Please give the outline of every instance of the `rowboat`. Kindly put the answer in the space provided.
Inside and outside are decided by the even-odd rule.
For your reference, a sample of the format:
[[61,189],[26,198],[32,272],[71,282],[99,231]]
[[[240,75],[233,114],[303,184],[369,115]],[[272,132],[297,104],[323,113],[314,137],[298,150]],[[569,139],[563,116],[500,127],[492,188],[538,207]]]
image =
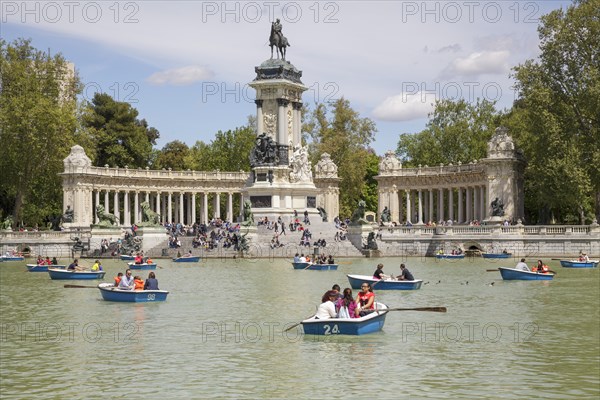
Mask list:
[[505,280],[552,280],[555,275],[552,273],[540,273],[531,271],[527,271],[519,270],[513,268],[499,267],[499,270],[504,281]]
[[511,257],[513,255],[510,253],[481,253],[482,257],[488,259],[506,259]]
[[338,264],[314,264],[307,262],[292,262],[293,268],[297,270],[322,270],[320,271],[327,270],[337,270],[338,266]]
[[131,261],[135,260],[135,256],[131,255],[121,255],[120,258],[121,260],[126,261]]
[[360,289],[363,282],[369,283],[373,289],[382,290],[415,290],[420,289],[423,281],[419,279],[420,280],[379,280],[367,275],[351,275],[347,275],[350,284],[353,289]]
[[102,279],[106,272],[104,271],[76,271],[52,268],[48,268],[48,272],[51,279],[56,280],[81,280]]
[[64,269],[67,267],[64,265],[51,265],[43,264],[45,265],[31,264],[26,264],[27,268],[29,272],[48,272],[49,267],[57,269]]
[[132,263],[128,263],[128,268],[132,269],[133,270],[154,270],[157,268],[157,264],[153,263],[150,264],[146,263],[138,264]]
[[465,258],[465,254],[464,253],[462,254],[436,254],[436,259],[463,259]]
[[594,268],[598,266],[599,262],[598,260],[579,261],[577,260],[560,260],[560,263],[562,267],[569,268]]
[[184,256],[182,257],[175,258],[174,257],[173,262],[199,262],[200,260],[200,256]]
[[100,283],[98,287],[102,296],[105,301],[122,302],[152,302],[165,301],[169,292],[165,290],[129,290],[116,288],[112,283]]
[[11,255],[2,255],[4,256],[0,256],[0,257],[2,260],[3,261],[9,262],[14,261],[23,261],[24,259],[24,257],[23,256]]
[[375,306],[377,310],[363,317],[357,318],[344,318],[316,319],[314,316],[301,322],[305,334],[318,335],[362,335],[380,331],[384,325],[388,307],[382,303],[376,302]]

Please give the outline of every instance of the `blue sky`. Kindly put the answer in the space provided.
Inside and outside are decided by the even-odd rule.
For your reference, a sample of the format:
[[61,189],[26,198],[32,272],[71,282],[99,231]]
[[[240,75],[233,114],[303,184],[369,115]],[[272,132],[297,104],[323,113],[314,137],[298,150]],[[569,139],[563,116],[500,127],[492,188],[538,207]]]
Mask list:
[[255,113],[254,91],[246,85],[255,78],[254,67],[270,57],[268,42],[271,21],[280,17],[284,34],[291,43],[287,59],[303,72],[303,82],[308,88],[302,100],[309,105],[345,96],[361,115],[373,119],[378,129],[373,146],[379,155],[396,147],[399,133],[417,132],[424,128],[431,105],[436,99],[455,98],[497,100],[500,108],[509,107],[514,99],[509,68],[538,55],[538,17],[571,3],[564,1],[246,1],[111,1],[4,1],[0,3],[0,36],[8,42],[20,37],[31,38],[35,47],[61,53],[74,64],[85,86],[84,96],[91,99],[95,91],[106,92],[118,100],[130,102],[149,123],[160,131],[159,148],[174,140],[180,140],[191,146],[198,140],[209,142],[217,131],[231,129],[246,124],[247,116]]

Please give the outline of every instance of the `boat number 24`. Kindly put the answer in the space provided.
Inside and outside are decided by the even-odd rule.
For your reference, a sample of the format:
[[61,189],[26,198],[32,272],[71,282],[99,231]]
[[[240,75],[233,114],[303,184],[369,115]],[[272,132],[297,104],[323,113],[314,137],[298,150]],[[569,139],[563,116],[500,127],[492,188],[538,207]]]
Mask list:
[[324,327],[324,334],[326,335],[335,334],[339,334],[340,332],[337,324],[332,325],[334,326],[326,325]]

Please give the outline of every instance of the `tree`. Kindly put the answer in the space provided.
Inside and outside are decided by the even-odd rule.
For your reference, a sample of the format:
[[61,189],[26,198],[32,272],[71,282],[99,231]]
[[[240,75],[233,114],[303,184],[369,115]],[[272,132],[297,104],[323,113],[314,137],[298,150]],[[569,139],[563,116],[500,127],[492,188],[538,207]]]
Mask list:
[[306,139],[310,139],[311,155],[313,165],[319,159],[321,154],[327,152],[338,167],[338,174],[341,179],[340,186],[340,215],[350,216],[359,200],[363,198],[363,191],[370,152],[368,148],[370,144],[374,139],[374,135],[377,130],[374,122],[368,118],[361,118],[359,114],[351,108],[348,100],[341,98],[330,104],[329,108],[324,104],[318,104],[313,112],[307,116],[307,121],[303,126]]
[[189,153],[188,145],[180,141],[176,140],[166,144],[158,154],[152,166],[155,169],[170,168],[173,170],[182,170],[187,169],[186,164]]
[[217,169],[224,171],[250,171],[249,155],[254,145],[255,135],[254,131],[248,126],[245,126],[223,132],[219,131],[215,134],[215,139],[208,145],[199,140],[190,150],[190,154],[188,163],[191,169],[209,171]]
[[159,132],[154,128],[150,128],[145,120],[137,120],[138,111],[127,102],[117,102],[106,93],[96,93],[91,103],[87,108],[82,119],[82,125],[87,129],[88,133],[94,140],[96,147],[94,165],[99,166],[109,165],[114,166],[144,167],[148,166],[151,159],[152,146],[156,144],[156,140],[159,136]]
[[486,157],[486,145],[498,124],[499,113],[495,110],[494,103],[486,100],[477,100],[476,104],[471,104],[462,99],[457,101],[447,100],[438,101],[427,125],[426,129],[416,134],[401,133],[397,149],[397,153],[406,165],[415,167],[419,165],[435,165],[461,162],[465,163]]
[[62,160],[67,156],[71,146],[75,144],[76,126],[76,96],[81,90],[81,84],[75,72],[60,54],[51,56],[32,47],[30,40],[19,39],[10,44],[0,39],[0,144],[0,168],[2,172],[0,180],[0,205],[2,215],[12,214],[15,222],[30,225],[41,224],[45,216],[62,212],[62,186],[59,174],[63,168]]
[[556,218],[565,222],[575,216],[582,222],[591,220],[590,211],[594,202],[596,218],[600,218],[600,129],[600,0],[575,1],[567,10],[556,10],[542,17],[539,32],[541,53],[538,60],[529,60],[513,69],[519,96],[506,123],[518,127],[517,144],[524,149],[529,162],[527,171],[526,190],[531,196],[528,200],[531,207],[539,211],[532,217],[543,224]]

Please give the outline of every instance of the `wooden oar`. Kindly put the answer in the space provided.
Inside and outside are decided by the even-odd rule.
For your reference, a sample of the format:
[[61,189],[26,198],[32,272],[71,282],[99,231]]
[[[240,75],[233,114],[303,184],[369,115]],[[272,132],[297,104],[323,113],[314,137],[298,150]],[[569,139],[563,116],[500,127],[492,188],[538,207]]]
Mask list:
[[300,325],[302,322],[303,321],[314,316],[316,314],[314,313],[309,316],[305,318],[301,321],[291,326],[283,331],[284,332],[286,332]]
[[440,312],[447,312],[447,308],[445,307],[419,307],[415,308],[397,308],[379,309],[374,311],[381,311],[379,312],[386,311],[419,311]]
[[97,286],[91,286],[77,285],[65,284],[64,287],[67,288],[92,288],[97,289]]
[[313,262],[309,263],[309,265],[302,270],[305,270],[309,268],[316,263],[311,263]]
[[488,269],[485,271],[490,272],[496,272],[500,270],[498,269]]

